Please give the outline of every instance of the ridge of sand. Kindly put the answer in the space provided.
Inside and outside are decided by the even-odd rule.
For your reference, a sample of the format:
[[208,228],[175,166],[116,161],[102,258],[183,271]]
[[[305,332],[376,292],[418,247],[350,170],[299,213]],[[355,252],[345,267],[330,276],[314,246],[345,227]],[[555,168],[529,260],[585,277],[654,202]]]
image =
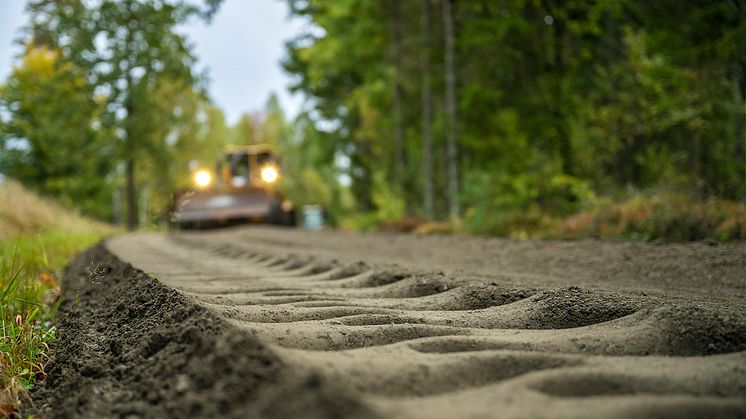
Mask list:
[[[623,279],[620,289],[570,286],[544,269],[463,273],[464,260],[453,262],[454,268],[442,271],[381,264],[381,246],[356,236],[313,235],[366,250],[332,259],[323,244],[318,252],[300,251],[299,233],[273,230],[275,245],[246,239],[257,232],[249,228],[224,231],[183,234],[140,234],[120,236],[106,243],[113,253],[183,293],[199,305],[227,320],[236,329],[259,338],[292,370],[321,376],[351,392],[351,396],[371,411],[385,417],[739,417],[746,415],[746,313],[737,299],[685,296],[696,288],[696,278],[684,277],[682,287],[654,287],[658,292],[628,290],[630,279]],[[671,264],[699,266],[718,258],[712,253],[700,260],[687,260],[690,252],[675,248],[659,267],[646,259],[642,268],[659,282]],[[720,268],[713,266],[731,284],[732,265],[740,263],[727,248]],[[581,286],[590,281],[591,273],[577,269]],[[622,279],[634,271],[634,264],[619,269]],[[474,249],[471,259],[486,257]],[[615,247],[603,244],[606,253]],[[613,283],[613,276],[600,284]]]

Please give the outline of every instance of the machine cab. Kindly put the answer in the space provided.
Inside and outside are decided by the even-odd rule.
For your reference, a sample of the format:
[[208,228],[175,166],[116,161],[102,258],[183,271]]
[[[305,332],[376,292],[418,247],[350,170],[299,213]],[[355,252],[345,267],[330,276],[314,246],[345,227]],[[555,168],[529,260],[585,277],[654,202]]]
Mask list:
[[274,154],[267,145],[238,146],[232,145],[225,148],[224,159],[220,166],[221,177],[224,183],[230,187],[239,189],[249,187],[272,188],[279,178],[280,172],[278,161]]

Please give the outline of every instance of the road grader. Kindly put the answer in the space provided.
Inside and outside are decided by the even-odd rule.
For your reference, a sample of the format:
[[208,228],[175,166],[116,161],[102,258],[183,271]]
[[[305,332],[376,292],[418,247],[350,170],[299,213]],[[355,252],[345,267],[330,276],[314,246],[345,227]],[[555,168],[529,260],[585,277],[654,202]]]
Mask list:
[[258,222],[282,225],[295,225],[296,221],[295,209],[292,203],[277,190],[277,184],[281,176],[279,161],[268,145],[232,145],[225,148],[223,158],[218,161],[214,172],[201,167],[193,172],[193,188],[175,196],[171,221],[182,228],[193,228],[250,222]]

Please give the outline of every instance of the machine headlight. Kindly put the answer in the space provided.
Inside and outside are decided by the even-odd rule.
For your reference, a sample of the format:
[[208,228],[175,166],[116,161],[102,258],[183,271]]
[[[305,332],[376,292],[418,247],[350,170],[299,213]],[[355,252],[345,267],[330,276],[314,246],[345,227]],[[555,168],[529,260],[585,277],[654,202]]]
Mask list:
[[212,180],[210,173],[204,170],[197,171],[194,177],[194,180],[197,186],[203,188],[209,186]]
[[277,169],[271,166],[267,166],[263,168],[262,168],[260,173],[262,180],[268,183],[272,183],[276,181],[278,179],[279,175]]

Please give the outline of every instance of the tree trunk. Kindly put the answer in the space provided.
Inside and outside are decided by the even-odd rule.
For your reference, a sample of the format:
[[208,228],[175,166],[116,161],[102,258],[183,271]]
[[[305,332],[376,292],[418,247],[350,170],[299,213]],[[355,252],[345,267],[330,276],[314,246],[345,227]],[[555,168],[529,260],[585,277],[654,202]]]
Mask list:
[[429,76],[430,70],[430,0],[422,0],[421,27],[421,39],[422,103],[422,124],[423,146],[423,165],[424,213],[426,219],[434,219],[434,199],[433,170],[432,123],[432,101]]
[[136,229],[138,225],[137,196],[135,184],[135,164],[134,159],[131,155],[127,157],[126,166],[126,189],[127,211],[127,229],[131,231]]
[[[732,150],[733,158],[741,162],[746,162],[746,116],[744,113],[746,90],[744,86],[746,77],[746,60],[743,59],[744,55],[741,55],[740,62],[736,61],[734,65],[732,78],[734,98],[736,113],[733,123],[734,144]],[[742,200],[745,198],[739,194],[742,191],[726,191],[724,195]]]
[[353,162],[358,170],[358,174],[353,179],[353,192],[361,210],[365,212],[377,210],[372,191],[374,187],[373,174],[370,165],[373,161],[371,149],[371,142],[367,140],[360,141],[358,155],[354,157],[358,160]]
[[574,155],[571,143],[566,113],[565,98],[562,82],[566,77],[567,66],[565,56],[565,47],[564,42],[566,31],[565,23],[561,17],[557,17],[554,22],[555,31],[554,42],[554,93],[554,102],[553,106],[557,133],[557,138],[563,173],[571,175],[575,173],[575,168]]
[[454,29],[452,5],[454,0],[442,0],[445,47],[444,69],[446,94],[445,98],[446,106],[446,133],[448,168],[448,191],[449,213],[451,219],[458,219],[460,214],[459,197],[458,145],[456,136],[457,124],[457,116],[455,68],[454,33]]
[[393,107],[394,135],[395,163],[395,179],[398,186],[402,188],[404,180],[404,167],[405,167],[403,118],[402,113],[402,99],[403,93],[401,69],[401,22],[400,5],[399,0],[390,0],[390,7],[391,35],[391,51],[394,73]]
[[[138,198],[136,186],[135,169],[135,136],[132,124],[133,124],[134,107],[131,97],[131,93],[128,93],[125,106],[127,113],[125,124],[125,166],[126,198],[127,214],[127,228],[130,232],[138,228]],[[128,88],[130,88],[132,82],[128,71],[126,77]]]
[[[133,125],[134,106],[132,98],[132,86],[133,82],[130,72],[131,64],[128,60],[128,67],[125,72],[125,77],[127,89],[127,95],[125,101],[125,108],[127,112],[125,123],[125,161],[127,220],[127,229],[131,231],[136,229],[138,225],[138,198],[136,189],[135,168],[135,136],[133,132]],[[130,15],[127,20],[126,50],[129,56],[133,55],[129,49],[132,41],[132,31],[129,27],[130,20],[135,18],[132,9],[132,2],[128,0],[126,5]]]

